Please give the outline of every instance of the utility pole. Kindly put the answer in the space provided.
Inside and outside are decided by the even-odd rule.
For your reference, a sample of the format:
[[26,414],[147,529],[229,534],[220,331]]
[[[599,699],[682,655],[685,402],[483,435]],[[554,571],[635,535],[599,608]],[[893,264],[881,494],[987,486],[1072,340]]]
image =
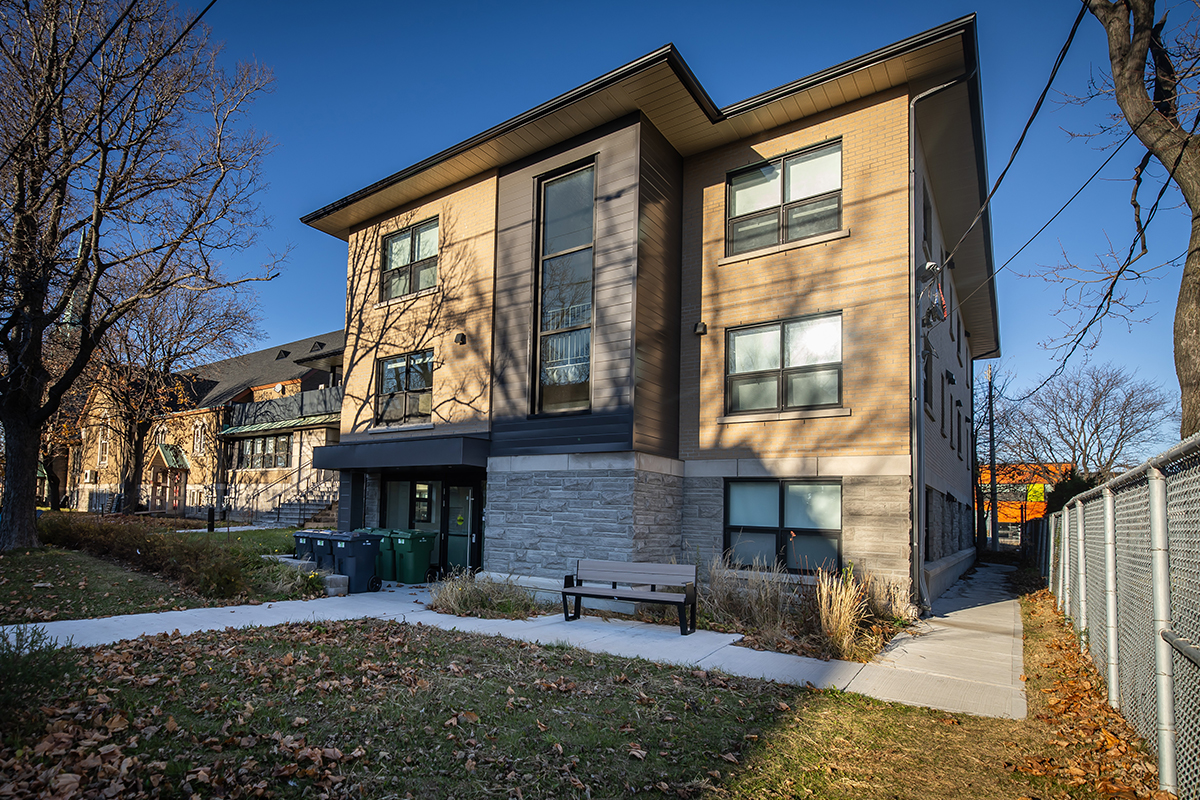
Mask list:
[[989,454],[990,468],[990,532],[991,536],[990,547],[992,551],[998,551],[998,522],[997,487],[995,448],[994,415],[992,368],[990,364],[986,371],[986,378],[988,385]]

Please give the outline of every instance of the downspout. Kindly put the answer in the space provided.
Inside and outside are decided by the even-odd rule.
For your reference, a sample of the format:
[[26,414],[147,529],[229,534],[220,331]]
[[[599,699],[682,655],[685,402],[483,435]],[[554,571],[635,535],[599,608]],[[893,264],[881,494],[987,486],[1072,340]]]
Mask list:
[[917,261],[918,245],[917,237],[916,134],[915,106],[919,101],[970,80],[974,76],[973,72],[922,92],[911,99],[909,110],[909,178],[910,216],[909,221],[910,243],[909,278],[910,374],[910,443],[912,484],[911,497],[910,560],[912,582],[917,606],[925,613],[931,608],[928,589],[925,581],[923,555],[924,549],[926,505],[924,497],[925,483],[924,446],[924,419],[922,389],[922,369],[923,339],[920,327],[919,306],[920,292]]

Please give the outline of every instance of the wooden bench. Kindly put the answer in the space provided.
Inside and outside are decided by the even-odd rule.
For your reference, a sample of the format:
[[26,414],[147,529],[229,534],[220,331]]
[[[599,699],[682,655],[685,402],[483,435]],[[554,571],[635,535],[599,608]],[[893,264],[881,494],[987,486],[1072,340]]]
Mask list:
[[[567,621],[577,620],[581,615],[581,599],[585,598],[655,603],[675,606],[678,612],[681,634],[686,635],[696,630],[696,569],[694,565],[602,561],[579,559],[576,573],[565,575],[562,599],[564,616]],[[660,586],[685,588],[683,593],[657,591]],[[574,614],[568,610],[568,597],[574,597]],[[690,607],[690,626],[686,615]],[[629,588],[619,588],[617,584],[624,584]],[[584,585],[587,582],[606,585]]]

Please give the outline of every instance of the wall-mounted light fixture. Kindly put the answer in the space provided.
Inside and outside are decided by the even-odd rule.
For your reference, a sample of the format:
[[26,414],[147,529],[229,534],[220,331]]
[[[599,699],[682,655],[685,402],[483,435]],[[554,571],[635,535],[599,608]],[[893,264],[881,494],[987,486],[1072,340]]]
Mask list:
[[945,372],[947,383],[949,385],[956,385],[957,382],[954,374],[951,370],[947,369]]
[[705,322],[702,321],[695,323],[693,330],[695,335],[706,335],[708,330]]
[[458,345],[465,345],[467,340],[465,333],[460,332],[455,335],[454,339],[454,343]]

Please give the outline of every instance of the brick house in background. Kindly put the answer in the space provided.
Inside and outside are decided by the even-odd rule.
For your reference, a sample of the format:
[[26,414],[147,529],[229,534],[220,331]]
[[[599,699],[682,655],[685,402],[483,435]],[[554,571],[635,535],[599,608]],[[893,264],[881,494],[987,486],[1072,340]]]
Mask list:
[[340,472],[340,528],[364,525],[427,529],[441,534],[434,561],[512,576],[532,586],[558,586],[577,558],[656,561],[705,559],[724,552],[738,562],[771,559],[798,573],[847,564],[908,585],[928,598],[940,594],[973,560],[971,409],[974,359],[999,355],[989,216],[970,227],[987,189],[974,16],[969,16],[725,108],[716,108],[674,47],[669,45],[302,218],[304,222],[348,242],[346,377],[339,444],[316,450],[315,465]]
[[[233,512],[236,517],[268,516],[282,523],[297,524],[312,512],[330,505],[336,499],[336,477],[312,468],[312,451],[317,447],[338,441],[344,331],[336,331],[223,360],[180,373],[184,393],[173,412],[152,421],[145,446],[141,504],[149,510],[202,518],[210,505]],[[69,505],[79,510],[100,511],[112,508],[130,457],[123,451],[115,414],[101,385],[89,399],[81,429],[81,444],[71,456]]]

